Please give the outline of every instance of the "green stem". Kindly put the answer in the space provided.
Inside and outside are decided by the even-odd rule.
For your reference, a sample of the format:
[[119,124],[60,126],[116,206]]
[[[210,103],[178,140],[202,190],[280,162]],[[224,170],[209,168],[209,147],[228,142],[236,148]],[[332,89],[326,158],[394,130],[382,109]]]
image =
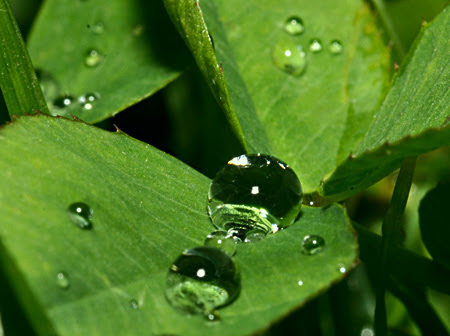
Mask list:
[[38,111],[48,113],[48,108],[43,95],[28,53],[19,29],[11,10],[8,0],[0,0],[0,85],[10,116],[31,113]]
[[385,302],[385,290],[388,277],[388,261],[391,256],[392,247],[398,242],[400,235],[402,221],[415,169],[416,157],[404,159],[401,166],[396,183],[390,205],[382,225],[382,251],[379,276],[376,292],[375,325],[375,334],[378,336],[383,336],[387,335],[387,322]]
[[[415,254],[401,247],[393,247],[391,257],[388,261],[388,273],[400,279],[408,280],[416,284],[425,286],[444,293],[450,296],[450,288],[448,285],[450,282],[450,271],[437,262]],[[370,231],[366,228],[352,221],[353,226],[357,232],[360,249],[360,259],[375,271],[379,271],[379,262],[381,255],[382,240],[380,236]]]

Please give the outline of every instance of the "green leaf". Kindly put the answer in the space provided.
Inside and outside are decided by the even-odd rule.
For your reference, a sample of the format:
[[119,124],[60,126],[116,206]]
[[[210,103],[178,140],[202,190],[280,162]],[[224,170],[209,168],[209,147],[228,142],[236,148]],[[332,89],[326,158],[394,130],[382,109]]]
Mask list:
[[[38,83],[34,70],[19,29],[7,0],[0,0],[0,87],[7,106],[9,111],[9,115],[18,115],[30,113],[34,111],[48,112],[43,95]],[[5,114],[2,111],[1,115]]]
[[[367,6],[353,0],[337,3],[330,0],[330,4],[285,0],[281,2],[272,0],[239,2],[233,1],[206,1],[201,3],[209,30],[213,36],[216,56],[222,63],[234,110],[224,109],[233,126],[238,119],[250,151],[266,151],[288,162],[298,174],[306,191],[310,191],[317,186],[324,174],[334,168],[337,160],[344,158],[362,137],[384,91],[388,76],[388,53],[382,42]],[[200,14],[198,20],[183,20],[184,16],[192,18],[188,13],[199,11],[198,3],[192,0],[178,1],[166,0],[166,6],[183,37],[188,40],[192,52],[197,59],[209,57],[204,50],[207,33]],[[307,50],[310,39],[319,38],[323,41],[325,50],[317,54],[309,53],[307,69],[301,77],[293,77],[274,66],[271,53],[277,42],[288,42],[300,44]],[[293,37],[288,35],[283,26],[286,19],[293,15],[300,15],[305,23],[305,31],[302,35]],[[335,39],[341,40],[344,51],[339,55],[332,55],[327,49],[330,42]],[[215,79],[209,72],[204,72],[208,83]],[[201,33],[190,33],[197,30],[201,23]],[[233,99],[233,93],[242,97]],[[211,61],[213,67],[218,61]]]
[[[252,0],[244,2],[232,1],[216,1],[220,18],[241,73],[255,106],[258,118],[262,123],[270,141],[271,154],[289,163],[299,176],[305,191],[309,192],[318,186],[322,177],[336,166],[336,162],[347,155],[364,134],[383,94],[389,74],[388,67],[389,54],[380,37],[369,9],[359,1],[350,0],[337,2],[331,0],[318,2],[290,0],[279,1],[271,0]],[[300,77],[295,77],[276,67],[273,62],[272,52],[277,43],[290,43],[302,45],[307,54],[307,68]],[[285,20],[294,15],[303,19],[305,29],[302,35],[290,36],[284,29]],[[332,40],[340,40],[344,50],[337,56],[327,50]],[[318,53],[313,53],[308,50],[311,39],[321,39],[324,49]],[[249,115],[248,110],[235,106],[239,119]],[[218,41],[215,51],[219,52]],[[217,41],[216,34],[212,36]]]
[[[242,335],[265,328],[341,278],[343,269],[349,270],[354,263],[357,251],[355,238],[344,209],[336,204],[327,208],[304,208],[300,219],[292,226],[257,243],[239,245],[235,259],[241,270],[242,290],[237,300],[221,311],[222,321],[209,326],[202,318],[195,316],[189,319],[173,310],[164,299],[165,276],[171,263],[184,249],[203,244],[204,237],[213,229],[206,212],[206,197],[210,180],[170,156],[120,133],[110,133],[79,122],[39,115],[21,118],[0,132],[0,156],[8,159],[0,161],[0,234],[2,265],[7,271],[40,334],[49,335],[54,331],[61,335],[109,335],[121,330],[121,335],[154,334],[204,335],[206,327],[210,335]],[[76,201],[83,201],[94,209],[93,230],[81,230],[71,223],[66,212],[68,205]],[[308,234],[320,234],[326,241],[325,250],[313,256],[307,256],[301,253],[301,239]],[[56,286],[56,273],[67,272],[71,286],[65,290]],[[133,298],[139,302],[139,310],[130,309],[129,303]]]
[[[223,110],[234,133],[246,152],[256,152],[269,153],[268,142],[265,133],[256,116],[253,104],[237,68],[222,28],[216,16],[214,5],[212,1],[202,2],[206,11],[212,18],[207,28],[200,5],[199,0],[164,0],[165,5],[172,20],[191,51],[212,93],[219,105]],[[244,110],[246,113],[242,115],[236,112],[235,108]],[[208,31],[209,27],[214,35],[214,44]]]
[[328,201],[343,199],[366,188],[398,168],[404,158],[417,155],[450,144],[450,129],[448,108],[450,100],[448,85],[450,78],[449,55],[447,51],[448,33],[450,27],[449,12],[448,8],[424,29],[410,55],[403,70],[398,74],[392,87],[356,152],[341,164],[325,178],[319,190],[319,196],[325,196]]
[[420,205],[419,212],[420,228],[423,241],[429,252],[433,258],[435,260],[450,269],[450,249],[448,243],[448,238],[450,234],[450,228],[448,224],[448,216],[447,209],[450,192],[450,183],[447,183],[439,185],[428,193],[422,200]]
[[[54,114],[73,114],[87,122],[96,122],[111,116],[147,97],[154,93],[176,78],[179,74],[190,62],[182,41],[172,26],[160,1],[129,1],[125,0],[111,1],[104,0],[96,1],[49,0],[45,2],[31,33],[28,45],[35,67],[41,70],[43,87],[47,94],[47,100],[49,104],[58,96],[64,93],[77,97],[89,92],[95,92],[101,97],[88,111],[75,103],[72,108],[62,110],[53,110]],[[97,50],[101,60],[97,66],[90,67],[85,64],[87,53],[91,50]]]

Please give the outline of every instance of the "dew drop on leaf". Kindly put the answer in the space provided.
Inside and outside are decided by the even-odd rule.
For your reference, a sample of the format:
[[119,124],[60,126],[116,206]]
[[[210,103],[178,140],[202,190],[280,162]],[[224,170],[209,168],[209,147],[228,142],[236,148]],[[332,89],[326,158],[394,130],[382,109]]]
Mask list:
[[81,229],[88,230],[92,228],[92,222],[91,222],[93,215],[93,209],[88,205],[84,203],[80,202],[75,202],[68,207],[67,211],[72,222]]
[[314,255],[322,251],[325,245],[325,241],[321,236],[315,235],[308,235],[303,238],[302,245],[302,252],[306,255]]
[[96,101],[100,98],[100,95],[96,93],[92,92],[90,92],[78,97],[78,101],[81,106],[84,110],[91,110]]
[[215,309],[222,307],[230,303],[238,296],[240,289],[240,277],[235,264],[230,256],[217,248],[203,246],[187,250],[180,255],[173,263],[170,267],[168,274],[165,295],[166,299],[172,307],[188,315],[203,315],[207,320],[209,315],[214,314]]
[[307,64],[307,58],[302,46],[292,42],[283,41],[276,44],[273,48],[272,53],[272,57],[274,65],[285,72],[296,77],[301,76],[304,72],[306,68]]
[[247,232],[244,241],[246,243],[254,243],[260,241],[264,239],[266,235],[266,233],[260,230],[257,229]]
[[221,250],[231,256],[235,255],[236,249],[236,245],[237,241],[232,235],[225,231],[214,231],[207,236],[204,243],[205,246],[213,247]]
[[309,50],[314,53],[317,53],[323,50],[323,48],[321,40],[317,39],[312,39],[309,44]]
[[287,19],[284,27],[285,31],[291,35],[299,35],[303,33],[305,28],[304,27],[303,20],[300,18],[296,16],[292,16]]
[[336,55],[341,54],[343,49],[343,47],[340,41],[336,40],[332,40],[334,41],[331,41],[328,47],[328,51],[329,50],[331,54]]
[[340,273],[344,274],[346,272],[346,268],[345,265],[341,264],[339,264],[338,267]]
[[213,223],[218,229],[227,231],[231,234],[245,240],[247,233],[251,231],[256,230],[264,235],[275,232],[292,224],[301,209],[302,189],[298,178],[292,169],[285,163],[275,157],[259,154],[237,156],[229,161],[227,165],[219,171],[211,183],[208,197],[209,201],[208,208],[209,214]]
[[104,33],[105,29],[104,23],[102,22],[97,22],[92,28],[92,32],[98,35],[100,35]]
[[145,30],[145,26],[141,24],[137,24],[137,25],[133,27],[132,34],[137,37],[141,36],[144,32]]
[[57,286],[63,289],[67,289],[70,285],[69,277],[68,277],[67,273],[60,271],[62,272],[57,273],[56,278],[56,282]]
[[104,57],[100,52],[94,49],[90,49],[92,50],[88,50],[85,56],[85,65],[92,68],[97,66],[103,61]]
[[74,98],[72,95],[68,94],[64,94],[55,98],[53,102],[53,107],[59,109],[63,109],[67,108],[71,106],[74,100]]
[[133,299],[131,301],[130,299],[129,305],[131,309],[136,310],[139,308],[139,305],[137,301]]

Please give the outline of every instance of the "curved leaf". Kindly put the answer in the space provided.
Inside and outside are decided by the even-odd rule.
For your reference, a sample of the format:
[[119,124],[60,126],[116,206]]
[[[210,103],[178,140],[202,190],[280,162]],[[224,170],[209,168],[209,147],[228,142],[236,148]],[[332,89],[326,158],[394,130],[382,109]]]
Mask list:
[[[110,1],[105,0],[94,1],[49,0],[45,2],[38,18],[33,27],[28,45],[34,65],[42,73],[42,82],[50,108],[54,99],[63,94],[68,93],[76,98],[90,92],[96,92],[101,98],[93,104],[90,110],[84,109],[78,104],[72,104],[73,108],[53,109],[52,114],[75,115],[87,122],[97,122],[111,116],[149,96],[175,79],[190,61],[182,42],[173,28],[160,1],[130,1],[126,0]],[[85,65],[87,55],[90,50],[97,50],[100,62],[95,66]]]
[[[203,335],[206,327],[210,335],[243,335],[266,327],[338,280],[354,264],[357,251],[355,239],[344,210],[337,205],[322,209],[304,208],[299,220],[294,225],[257,243],[239,245],[235,260],[241,268],[242,288],[240,296],[235,302],[221,311],[222,321],[211,325],[196,315],[189,319],[173,310],[164,298],[165,277],[171,263],[183,249],[201,245],[205,236],[213,229],[206,212],[206,196],[210,180],[173,158],[151,147],[121,134],[106,132],[83,123],[40,115],[21,118],[1,131],[0,140],[0,198],[2,262],[14,284],[22,284],[29,291],[21,297],[41,334],[49,335],[53,330],[60,335],[110,335],[120,330],[122,335],[155,334]],[[81,230],[71,223],[66,212],[68,205],[76,201],[84,201],[94,209],[93,230]],[[301,253],[301,239],[308,234],[320,234],[326,241],[325,249],[313,257]],[[59,288],[56,283],[56,273],[65,271],[71,281],[68,289]],[[137,300],[139,309],[130,309],[131,299]]]
[[375,117],[368,131],[356,152],[341,164],[325,178],[318,193],[329,201],[343,199],[369,186],[399,167],[403,158],[417,155],[450,144],[450,129],[448,108],[450,101],[449,87],[450,77],[449,55],[447,51],[448,33],[450,29],[450,11],[447,7],[432,23],[427,24],[401,73],[397,76],[393,86]]

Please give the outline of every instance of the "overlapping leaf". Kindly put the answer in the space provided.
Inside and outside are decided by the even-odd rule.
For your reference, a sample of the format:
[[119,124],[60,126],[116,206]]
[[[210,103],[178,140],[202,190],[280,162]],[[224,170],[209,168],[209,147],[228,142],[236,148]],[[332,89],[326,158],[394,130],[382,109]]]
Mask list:
[[[45,2],[32,31],[28,45],[34,65],[39,70],[45,93],[50,104],[60,95],[69,94],[76,99],[87,93],[96,93],[100,98],[93,104],[91,109],[83,109],[76,101],[69,108],[52,110],[54,114],[66,115],[71,114],[76,115],[87,122],[95,122],[106,118],[147,97],[177,77],[190,61],[182,41],[172,26],[160,1],[121,0],[117,1],[88,1],[50,0]],[[86,66],[86,57],[91,50],[97,52],[90,62],[91,66]]]
[[[171,263],[183,249],[201,245],[205,236],[213,229],[206,212],[206,196],[209,180],[170,156],[121,134],[110,133],[79,122],[43,116],[22,117],[0,132],[0,200],[2,263],[21,293],[26,293],[22,298],[41,333],[47,335],[54,331],[60,335],[108,335],[120,330],[122,335],[160,334],[203,335],[206,327],[210,335],[243,335],[267,326],[327,287],[342,276],[342,267],[349,269],[355,260],[356,242],[343,209],[338,206],[321,209],[304,208],[301,219],[291,227],[258,243],[239,245],[236,260],[241,269],[242,291],[237,301],[221,311],[222,321],[209,326],[200,316],[189,319],[173,310],[164,299],[165,275]],[[66,211],[69,204],[78,201],[86,202],[94,209],[92,231],[81,230],[71,222]],[[301,253],[301,239],[308,234],[320,234],[326,241],[325,250],[313,257]],[[71,286],[65,290],[56,285],[56,273],[67,272]],[[133,310],[128,304],[133,298],[139,302],[139,309]]]
[[[299,175],[306,191],[310,191],[319,184],[320,179],[354,148],[363,135],[382,95],[388,74],[388,53],[382,43],[371,15],[367,8],[358,1],[348,0],[337,4],[333,0],[328,3],[265,0],[240,2],[234,1],[200,2],[210,32],[214,39],[217,58],[222,64],[230,92],[240,87],[247,88],[249,93],[246,99],[233,101],[236,115],[242,126],[249,147],[261,152],[261,147],[290,164]],[[288,41],[301,45],[308,54],[307,69],[301,77],[294,77],[275,67],[272,58],[272,49],[279,41]],[[299,36],[290,36],[284,29],[285,20],[294,15],[304,20],[305,32]],[[332,40],[339,40],[343,46],[343,52],[337,56],[329,52],[328,47]],[[324,50],[318,53],[308,52],[309,44],[312,39],[322,40]],[[246,130],[255,129],[268,134],[268,145]],[[194,40],[200,38],[192,33],[187,39]],[[180,2],[193,5],[194,1],[187,0]],[[177,11],[178,17],[186,15],[183,11]]]

